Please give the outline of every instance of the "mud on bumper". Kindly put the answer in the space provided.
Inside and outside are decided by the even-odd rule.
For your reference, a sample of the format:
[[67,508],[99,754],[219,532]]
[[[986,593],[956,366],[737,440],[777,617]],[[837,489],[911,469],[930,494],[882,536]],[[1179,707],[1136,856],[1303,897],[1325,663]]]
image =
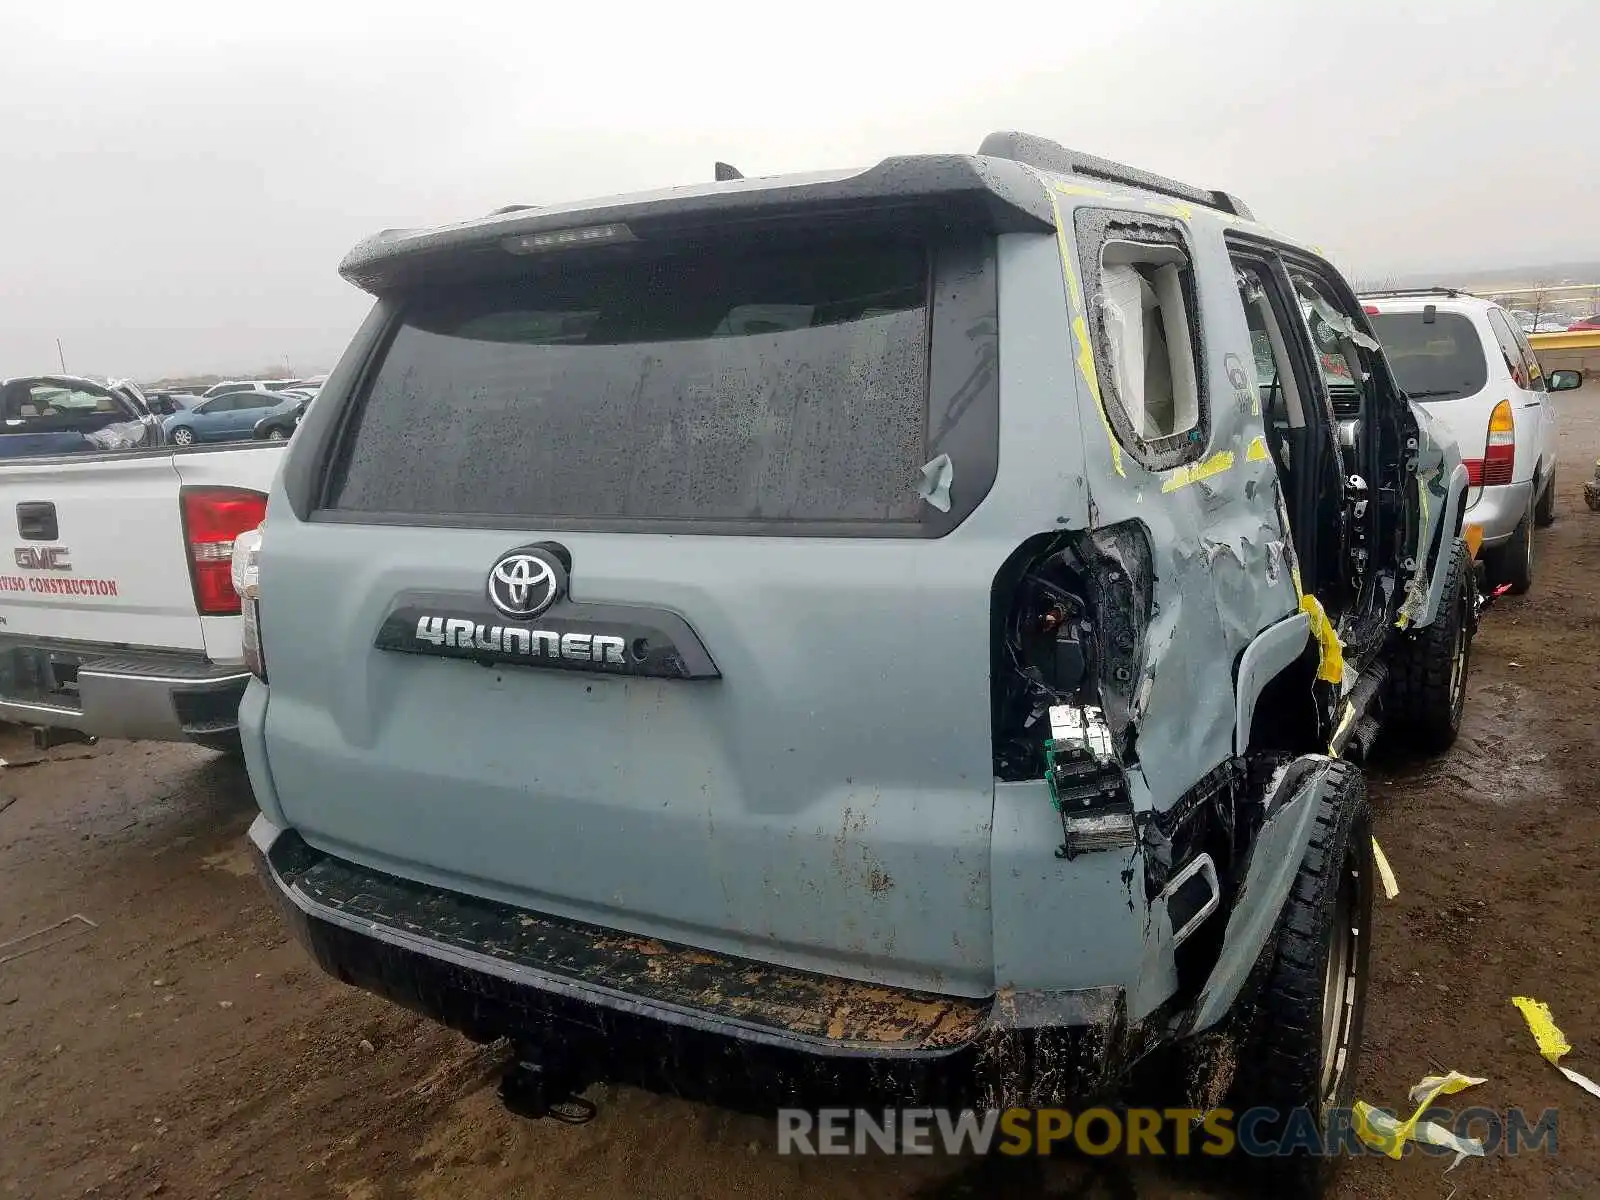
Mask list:
[[1114,1093],[1129,1059],[1129,1037],[1121,989],[1002,994],[975,1001],[858,983],[629,935],[404,880],[323,853],[259,816],[249,832],[258,870],[299,939],[327,973],[482,1041],[501,1037],[579,1062],[587,1078],[623,1082],[754,1112],[781,1106],[904,1105],[1003,1107],[1077,1101]]

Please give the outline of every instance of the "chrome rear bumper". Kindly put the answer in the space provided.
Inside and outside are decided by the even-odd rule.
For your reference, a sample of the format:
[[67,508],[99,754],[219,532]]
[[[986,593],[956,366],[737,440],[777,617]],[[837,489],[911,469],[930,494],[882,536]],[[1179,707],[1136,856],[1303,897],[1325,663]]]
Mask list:
[[90,644],[0,638],[0,719],[26,724],[72,729],[98,737],[200,742],[209,744],[236,734],[238,702],[250,677],[242,666],[217,664],[198,654],[129,651]]

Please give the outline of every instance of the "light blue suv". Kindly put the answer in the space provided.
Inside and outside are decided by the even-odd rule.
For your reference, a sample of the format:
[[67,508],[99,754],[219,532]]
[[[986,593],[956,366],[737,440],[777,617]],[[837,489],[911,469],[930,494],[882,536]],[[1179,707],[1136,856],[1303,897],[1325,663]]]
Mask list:
[[162,422],[168,444],[187,446],[195,443],[252,439],[256,424],[265,417],[291,411],[298,405],[299,397],[287,399],[279,393],[265,390],[246,390],[226,393],[202,401],[193,407],[177,411]]
[[[326,970],[482,1039],[509,1036],[517,1050],[505,1097],[537,1113],[594,1079],[621,1079],[731,1103],[1052,1105],[1115,1093],[1139,1065],[1178,1054],[1188,1101],[1274,1107],[1261,1136],[1305,1109],[1326,1126],[1351,1099],[1364,1010],[1372,905],[1371,821],[1358,762],[1383,730],[1438,750],[1459,730],[1477,601],[1460,519],[1467,477],[1452,443],[1400,392],[1350,286],[1317,252],[1256,224],[1240,201],[1014,134],[995,134],[975,154],[893,158],[865,171],[725,182],[378,235],[351,251],[341,272],[378,302],[288,447],[263,527],[234,548],[253,672],[239,720],[260,815],[250,830],[266,884]],[[1283,1194],[1315,1194],[1322,1160],[1282,1159]],[[1352,382],[1336,413],[1318,356],[1339,354]]]

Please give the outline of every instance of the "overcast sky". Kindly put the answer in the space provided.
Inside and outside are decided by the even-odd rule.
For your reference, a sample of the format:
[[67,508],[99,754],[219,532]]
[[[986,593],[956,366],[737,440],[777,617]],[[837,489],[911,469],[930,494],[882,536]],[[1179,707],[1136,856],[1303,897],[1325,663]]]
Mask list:
[[1593,25],[1593,0],[1451,0],[1447,3],[1136,0],[1026,4],[902,5],[915,19],[878,14],[867,0],[776,5],[687,1],[646,5],[320,0],[185,3],[179,0],[11,0],[0,14],[0,376],[55,369],[58,336],[70,370],[146,377],[186,371],[247,371],[288,359],[297,372],[330,366],[368,305],[334,270],[348,246],[377,228],[461,219],[513,201],[537,203],[708,179],[718,157],[752,175],[870,163],[891,153],[972,150],[992,128],[1024,128],[1078,148],[1243,196],[1262,220],[1320,245],[1353,277],[1600,258],[1597,49],[1574,32]]

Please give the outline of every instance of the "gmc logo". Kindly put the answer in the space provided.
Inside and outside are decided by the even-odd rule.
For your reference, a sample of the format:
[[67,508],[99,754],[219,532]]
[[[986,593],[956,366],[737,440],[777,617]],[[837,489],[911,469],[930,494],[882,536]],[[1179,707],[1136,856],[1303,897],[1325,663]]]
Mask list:
[[19,568],[31,570],[47,570],[68,571],[72,570],[68,557],[70,551],[64,547],[43,547],[23,546],[15,549],[15,561]]

